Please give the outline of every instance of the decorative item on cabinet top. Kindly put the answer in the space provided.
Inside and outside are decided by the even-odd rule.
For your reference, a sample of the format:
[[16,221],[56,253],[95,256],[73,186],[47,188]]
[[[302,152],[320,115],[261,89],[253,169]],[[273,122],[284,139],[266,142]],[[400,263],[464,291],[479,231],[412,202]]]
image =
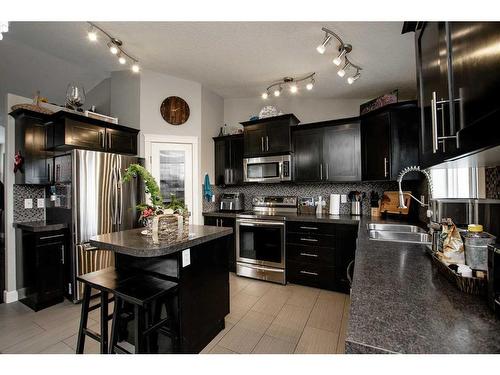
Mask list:
[[23,109],[48,115],[52,114],[54,112],[53,111],[47,108],[42,106],[41,103],[47,103],[47,98],[43,97],[40,96],[40,91],[38,90],[35,94],[33,98],[33,103],[31,104],[17,104],[12,106],[10,110],[14,111],[18,109]]
[[360,105],[360,115],[363,115],[375,110],[383,107],[389,104],[398,103],[399,91],[400,90],[396,89],[389,93],[380,96],[367,102]]

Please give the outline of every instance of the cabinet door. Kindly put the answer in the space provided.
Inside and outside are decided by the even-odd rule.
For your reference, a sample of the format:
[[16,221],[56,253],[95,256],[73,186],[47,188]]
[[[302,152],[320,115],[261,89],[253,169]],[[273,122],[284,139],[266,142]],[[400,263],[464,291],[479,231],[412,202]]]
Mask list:
[[105,151],[105,128],[91,124],[87,124],[70,119],[65,119],[65,128],[66,136],[65,142],[66,144],[81,148],[86,148],[99,151]]
[[325,176],[322,164],[323,160],[323,138],[324,132],[322,128],[295,131],[293,135],[294,143],[294,165],[295,171],[294,175],[295,181],[321,181]]
[[42,124],[34,122],[32,122],[26,127],[25,138],[25,150],[26,154],[25,167],[25,183],[32,184],[42,184],[50,182],[50,159],[47,158],[47,152],[45,151],[47,142],[46,126]]
[[209,216],[205,216],[204,219],[204,225],[213,226],[218,226],[218,218]]
[[215,140],[214,146],[215,150],[215,185],[220,186],[225,185],[225,181],[226,155],[226,140]]
[[452,125],[453,108],[449,104],[451,90],[448,84],[450,77],[447,37],[447,27],[445,22],[426,22],[416,37],[417,76],[419,88],[419,106],[421,110],[420,147],[420,157],[423,167],[437,164],[444,160],[447,154],[451,155],[455,150],[455,142],[451,139],[438,141],[438,137],[456,133]]
[[250,157],[261,155],[265,154],[266,147],[265,142],[266,132],[264,127],[260,125],[252,125],[250,126],[246,126],[244,130],[244,152],[245,156]]
[[[229,241],[228,252],[228,259],[229,271],[231,272],[235,272],[236,270],[236,265],[235,242],[235,237],[234,232],[232,236],[231,234],[231,241]],[[235,229],[235,219],[231,218],[220,218],[219,221],[219,226],[233,228],[233,232]]]
[[230,161],[230,178],[229,183],[232,185],[239,185],[243,183],[243,150],[244,146],[243,137],[232,139],[229,141],[230,145],[230,153],[229,157]]
[[387,180],[390,176],[390,148],[391,144],[390,135],[390,112],[383,112],[372,116],[366,117],[361,120],[362,142],[362,174],[363,180]]
[[136,155],[137,153],[137,133],[128,131],[112,129],[106,129],[106,141],[107,145],[106,150],[109,152],[114,152],[118,153]]
[[359,124],[347,124],[345,125],[334,126],[325,128],[323,142],[323,156],[324,166],[326,174],[325,179],[329,181],[361,181],[361,162],[360,139],[360,128]]
[[500,72],[498,68],[500,64],[500,22],[451,22],[450,26],[451,56],[453,75],[453,89],[455,108],[455,128],[459,131],[460,153],[470,151],[498,143],[500,131],[494,131],[493,127],[498,127],[498,120],[500,116],[500,103],[498,99],[498,89],[500,85]]
[[270,154],[283,153],[290,152],[290,125],[288,121],[284,122],[273,123],[266,125],[266,132],[264,141],[264,145],[265,153]]
[[348,293],[350,288],[347,273],[349,264],[355,259],[355,255],[357,232],[357,226],[351,225],[337,225],[337,239],[335,263],[337,272],[336,273],[336,284],[339,289],[338,290]]
[[52,243],[37,244],[36,250],[37,256],[38,275],[37,280],[38,298],[39,302],[43,304],[43,301],[50,301],[63,296],[64,292],[63,282],[64,242],[54,242]]

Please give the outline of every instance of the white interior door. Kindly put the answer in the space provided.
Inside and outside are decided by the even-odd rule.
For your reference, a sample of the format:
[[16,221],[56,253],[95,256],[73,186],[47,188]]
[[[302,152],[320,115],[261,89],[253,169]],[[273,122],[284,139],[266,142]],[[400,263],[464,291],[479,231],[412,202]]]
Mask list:
[[155,178],[160,184],[160,188],[165,204],[169,203],[171,199],[171,193],[184,202],[191,213],[194,210],[193,181],[194,170],[193,169],[194,162],[193,157],[193,145],[184,143],[158,142],[151,142],[151,167],[152,173]]

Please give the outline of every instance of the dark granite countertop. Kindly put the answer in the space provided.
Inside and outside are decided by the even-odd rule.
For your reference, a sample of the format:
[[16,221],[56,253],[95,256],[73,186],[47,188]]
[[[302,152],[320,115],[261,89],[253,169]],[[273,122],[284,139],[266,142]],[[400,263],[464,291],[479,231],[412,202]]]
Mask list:
[[369,240],[366,225],[371,222],[388,222],[367,217],[362,217],[359,229],[351,297],[350,315],[346,339],[346,352],[351,353],[500,353],[500,322],[489,309],[485,299],[461,292],[436,270],[425,250],[425,245],[417,244]]
[[189,238],[178,242],[168,242],[160,240],[158,244],[153,243],[152,237],[142,235],[143,228],[134,229],[111,233],[95,236],[90,239],[90,243],[94,246],[120,253],[138,257],[154,257],[172,254],[197,245],[222,237],[232,234],[232,228],[196,225],[189,226]]
[[34,232],[44,232],[60,230],[68,228],[68,223],[59,223],[44,221],[33,221],[31,222],[25,222],[13,223],[14,227],[25,231]]
[[236,215],[240,213],[241,212],[233,212],[215,211],[211,211],[209,212],[203,212],[203,216],[211,217],[230,218],[236,218]]

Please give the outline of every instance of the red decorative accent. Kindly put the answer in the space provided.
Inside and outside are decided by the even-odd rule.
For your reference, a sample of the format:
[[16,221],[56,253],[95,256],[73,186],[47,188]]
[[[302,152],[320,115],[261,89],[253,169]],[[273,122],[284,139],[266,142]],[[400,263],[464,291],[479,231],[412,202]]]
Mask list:
[[24,158],[21,154],[19,150],[15,155],[14,168],[14,172],[15,174],[18,170],[19,171],[23,172]]

